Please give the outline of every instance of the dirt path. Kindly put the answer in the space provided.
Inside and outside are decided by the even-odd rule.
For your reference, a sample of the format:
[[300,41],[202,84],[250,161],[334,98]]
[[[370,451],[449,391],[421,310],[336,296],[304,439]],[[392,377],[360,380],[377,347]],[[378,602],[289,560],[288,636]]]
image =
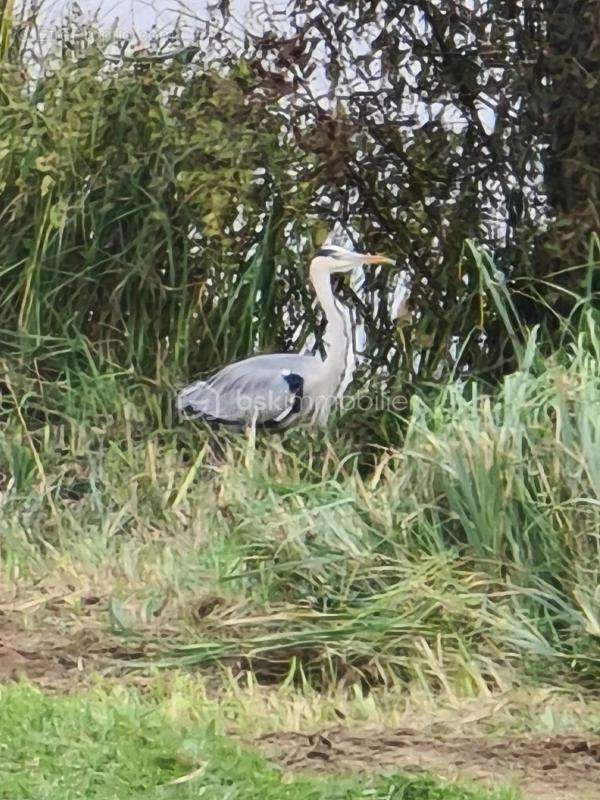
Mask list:
[[43,624],[33,629],[24,627],[22,615],[0,611],[0,681],[26,679],[49,691],[71,691],[88,684],[91,675],[114,664],[116,659],[132,658],[136,654],[126,650],[124,643],[118,637],[109,635],[90,620],[87,628],[77,624],[72,629],[60,624],[58,619],[46,619]]
[[312,736],[295,733],[279,733],[262,736],[256,743],[262,753],[291,771],[332,772],[357,772],[426,771],[444,778],[481,781],[489,786],[515,785],[522,789],[525,800],[600,800],[600,738],[580,736],[519,736],[494,740],[481,737],[435,737],[410,729],[368,729],[360,731],[337,728]]

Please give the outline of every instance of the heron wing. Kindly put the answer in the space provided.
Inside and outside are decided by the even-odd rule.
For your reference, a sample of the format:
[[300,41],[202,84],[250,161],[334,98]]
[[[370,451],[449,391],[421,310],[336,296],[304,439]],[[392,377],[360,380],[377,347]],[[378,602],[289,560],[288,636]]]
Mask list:
[[178,408],[199,416],[209,422],[218,422],[238,427],[253,423],[270,427],[283,427],[289,422],[289,418],[301,410],[305,379],[315,365],[315,357],[290,354],[257,356],[227,366],[206,381],[198,381],[183,389],[178,396]]

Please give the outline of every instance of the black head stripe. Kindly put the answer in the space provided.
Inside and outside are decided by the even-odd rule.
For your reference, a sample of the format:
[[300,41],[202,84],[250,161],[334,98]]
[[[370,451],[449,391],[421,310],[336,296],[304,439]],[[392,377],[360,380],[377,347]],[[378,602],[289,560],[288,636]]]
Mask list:
[[325,247],[319,249],[316,253],[316,257],[331,257],[336,258],[340,256],[340,252],[337,250]]

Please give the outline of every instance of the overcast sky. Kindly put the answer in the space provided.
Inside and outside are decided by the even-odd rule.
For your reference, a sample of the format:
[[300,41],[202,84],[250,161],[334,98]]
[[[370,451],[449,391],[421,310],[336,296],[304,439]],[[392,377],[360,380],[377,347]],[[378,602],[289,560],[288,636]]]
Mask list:
[[[178,17],[182,17],[193,29],[196,16],[204,20],[217,14],[218,0],[158,0],[42,0],[43,18],[43,25],[49,28],[58,23],[69,7],[78,6],[86,19],[96,18],[104,27],[111,28],[117,20],[117,29],[124,33],[137,33],[141,40],[156,25],[163,30],[171,28]],[[280,20],[285,18],[286,0],[231,0],[230,7],[233,16],[253,30],[261,28],[261,8],[267,7],[278,15]],[[21,0],[30,3],[32,0]]]

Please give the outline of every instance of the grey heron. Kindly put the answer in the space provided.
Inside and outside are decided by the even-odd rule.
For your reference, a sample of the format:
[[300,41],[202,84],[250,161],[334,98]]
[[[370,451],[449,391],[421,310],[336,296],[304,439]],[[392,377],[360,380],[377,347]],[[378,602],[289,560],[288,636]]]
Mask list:
[[291,353],[257,355],[228,365],[205,381],[197,381],[183,388],[178,394],[177,405],[179,412],[212,423],[219,423],[238,429],[257,426],[272,429],[282,429],[303,421],[324,424],[332,407],[339,398],[352,345],[352,337],[348,318],[332,291],[331,274],[351,272],[356,266],[371,264],[394,264],[393,260],[379,254],[375,255],[354,252],[338,246],[328,245],[318,250],[310,265],[310,280],[327,321],[324,337],[325,356]]

